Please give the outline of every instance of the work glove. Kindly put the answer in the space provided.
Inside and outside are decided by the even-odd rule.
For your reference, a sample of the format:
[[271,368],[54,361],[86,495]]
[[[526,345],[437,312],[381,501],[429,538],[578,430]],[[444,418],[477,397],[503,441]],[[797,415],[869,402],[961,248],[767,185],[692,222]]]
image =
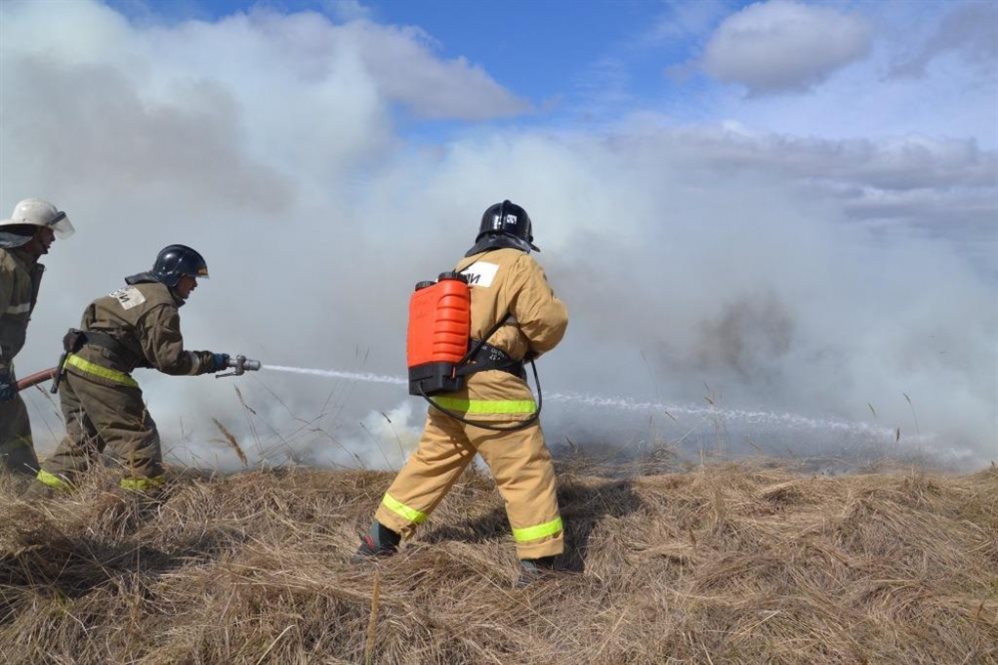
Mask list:
[[17,394],[16,384],[8,370],[0,370],[0,401],[6,401],[13,400]]
[[228,368],[229,355],[222,353],[212,353],[212,362],[210,371],[214,373],[222,370]]

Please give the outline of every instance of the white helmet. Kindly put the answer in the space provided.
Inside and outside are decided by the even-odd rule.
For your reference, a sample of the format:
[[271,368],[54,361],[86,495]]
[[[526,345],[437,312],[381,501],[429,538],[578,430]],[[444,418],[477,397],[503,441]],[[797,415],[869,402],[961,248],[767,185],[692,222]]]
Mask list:
[[0,248],[15,248],[23,245],[30,241],[36,230],[30,227],[47,227],[52,228],[58,238],[65,238],[73,234],[75,230],[65,212],[59,210],[52,204],[41,199],[31,198],[20,201],[16,206],[10,218],[0,221]]

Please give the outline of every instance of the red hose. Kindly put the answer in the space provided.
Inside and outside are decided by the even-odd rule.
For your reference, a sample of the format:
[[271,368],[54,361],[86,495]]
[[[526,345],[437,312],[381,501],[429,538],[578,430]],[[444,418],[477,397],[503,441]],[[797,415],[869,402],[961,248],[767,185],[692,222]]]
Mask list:
[[48,369],[40,371],[18,380],[16,385],[18,392],[38,384],[49,380],[53,378],[57,371],[56,366]]

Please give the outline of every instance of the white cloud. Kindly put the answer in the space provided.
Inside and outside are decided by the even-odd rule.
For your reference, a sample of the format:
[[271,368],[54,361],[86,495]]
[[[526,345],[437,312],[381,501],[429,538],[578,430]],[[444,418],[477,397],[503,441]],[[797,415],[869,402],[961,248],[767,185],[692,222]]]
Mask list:
[[517,115],[530,110],[529,104],[495,83],[482,68],[471,63],[462,57],[443,62],[435,56],[431,48],[432,42],[424,32],[415,28],[390,28],[369,23],[354,23],[342,28],[349,42],[356,45],[361,58],[387,96],[406,105],[419,115],[429,118],[456,118],[466,120],[476,120]]
[[332,15],[340,21],[346,22],[367,19],[371,19],[373,14],[370,8],[364,5],[358,0],[325,0],[324,4]]
[[651,26],[645,39],[652,42],[670,41],[691,36],[698,36],[703,32],[720,17],[727,13],[728,9],[722,0],[703,0],[696,2],[687,2],[683,0],[667,0],[662,14]]
[[[250,106],[261,97],[280,95],[284,86],[302,83],[309,97],[287,101],[289,105],[309,106],[307,113],[318,114],[340,111],[355,97],[363,97],[365,91],[350,88],[357,81],[337,80],[348,67],[362,71],[388,103],[399,103],[417,116],[472,120],[509,116],[529,110],[529,105],[496,83],[480,68],[460,58],[445,61],[434,54],[432,40],[417,28],[400,28],[359,21],[337,26],[321,15],[308,12],[283,16],[265,8],[234,14],[215,23],[192,21],[171,27],[131,28],[119,14],[96,2],[80,1],[61,5],[60,20],[51,22],[53,27],[27,41],[13,37],[48,14],[45,3],[4,3],[4,51],[10,56],[45,58],[54,62],[82,64],[114,64],[117,69],[127,69],[134,82],[146,88],[184,77],[240,83],[235,92],[255,95],[242,101]],[[286,82],[272,74],[277,71],[292,79]],[[195,73],[190,69],[194,62],[201,68]],[[128,68],[118,67],[126,59],[130,61]]]
[[861,17],[841,13],[832,8],[805,5],[791,0],[772,0],[750,5],[724,21],[709,40],[702,59],[702,66],[709,75],[723,81],[742,84],[753,94],[758,94],[807,89],[822,81],[835,71],[865,56],[869,51],[871,43],[870,29]]
[[998,6],[991,2],[977,1],[964,3],[956,7],[940,21],[934,34],[912,54],[898,62],[892,69],[892,75],[900,77],[925,77],[927,67],[933,60],[950,53],[954,53],[993,77],[998,65]]

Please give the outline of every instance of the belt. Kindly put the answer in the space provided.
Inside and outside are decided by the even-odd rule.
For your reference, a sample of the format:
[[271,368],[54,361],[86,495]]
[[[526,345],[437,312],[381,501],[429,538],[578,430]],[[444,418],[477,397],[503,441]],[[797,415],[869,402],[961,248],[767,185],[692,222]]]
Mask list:
[[[526,374],[523,361],[514,359],[504,351],[486,342],[481,344],[476,353],[470,357],[465,365],[457,370],[457,375],[466,375],[489,370],[500,370],[511,374],[526,381]],[[476,340],[471,340],[471,345],[474,346],[480,343]]]
[[117,353],[120,353],[127,350],[117,339],[110,334],[95,330],[93,331],[81,331],[84,339],[84,343],[107,349]]

